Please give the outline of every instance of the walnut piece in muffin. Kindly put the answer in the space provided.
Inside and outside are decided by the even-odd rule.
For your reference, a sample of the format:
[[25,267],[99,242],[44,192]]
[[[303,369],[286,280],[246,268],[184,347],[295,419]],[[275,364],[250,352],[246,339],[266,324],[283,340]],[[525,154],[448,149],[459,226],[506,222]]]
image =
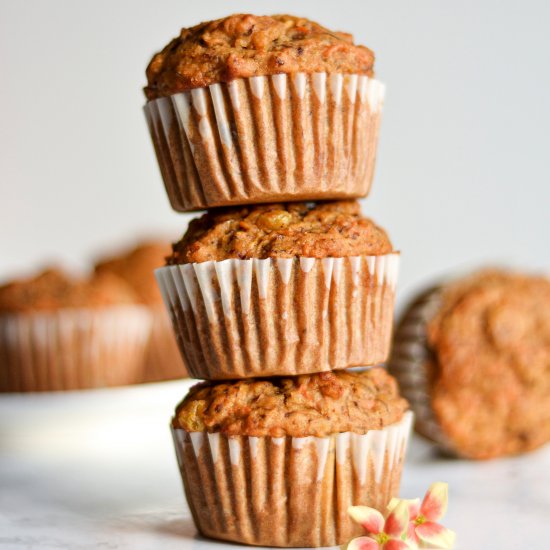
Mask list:
[[168,264],[178,264],[209,261],[218,261],[230,258],[244,259],[287,258],[298,256],[320,258],[386,254],[392,252],[392,245],[385,231],[369,219],[363,217],[360,212],[360,205],[356,200],[319,203],[298,203],[255,205],[213,210],[192,221],[183,239],[173,246],[173,253],[168,259]]
[[153,57],[146,70],[148,84],[144,89],[148,101],[191,89],[236,79],[254,76],[302,72],[308,73],[321,72],[373,75],[374,53],[364,46],[354,45],[352,36],[345,33],[333,32],[310,20],[289,15],[257,16],[249,14],[236,14],[218,20],[205,22],[190,28],[185,28],[160,52]]

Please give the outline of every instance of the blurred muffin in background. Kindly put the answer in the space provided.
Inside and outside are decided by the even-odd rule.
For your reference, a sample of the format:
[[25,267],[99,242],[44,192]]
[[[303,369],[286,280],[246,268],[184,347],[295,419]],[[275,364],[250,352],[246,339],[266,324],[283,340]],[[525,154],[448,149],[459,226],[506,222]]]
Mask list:
[[122,251],[119,255],[108,258],[100,259],[95,266],[95,271],[98,275],[105,274],[111,274],[121,278],[129,284],[137,295],[140,302],[149,308],[152,315],[152,326],[151,335],[145,359],[145,367],[143,373],[143,382],[151,382],[179,378],[188,376],[178,348],[177,344],[163,300],[154,276],[154,270],[165,265],[165,257],[171,253],[171,247],[168,242],[160,241],[141,242],[134,248]]
[[31,278],[14,280],[0,287],[0,392],[54,391],[104,387],[136,383],[141,379],[143,366],[142,359],[148,340],[151,320],[148,309],[139,304],[135,292],[123,281],[113,275],[104,274],[82,279],[72,277],[58,269],[49,269]]
[[521,453],[537,448],[550,440],[550,279],[500,270],[486,270],[433,288],[422,294],[408,307],[397,328],[389,371],[399,380],[402,393],[409,401],[417,419],[416,430],[455,454],[469,458],[482,459]]

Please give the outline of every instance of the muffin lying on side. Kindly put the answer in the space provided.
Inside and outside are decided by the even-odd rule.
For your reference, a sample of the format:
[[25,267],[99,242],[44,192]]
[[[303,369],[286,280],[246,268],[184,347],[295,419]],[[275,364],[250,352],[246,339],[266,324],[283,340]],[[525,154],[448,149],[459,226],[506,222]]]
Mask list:
[[481,272],[434,288],[420,296],[407,310],[398,326],[390,367],[417,416],[417,430],[452,452],[465,457],[483,459],[526,452],[550,441],[550,279],[495,270]]
[[179,35],[153,57],[147,68],[146,113],[159,164],[172,207],[180,211],[243,204],[291,200],[312,200],[361,197],[368,193],[373,175],[379,126],[385,87],[373,78],[374,53],[368,48],[354,44],[351,35],[331,31],[310,20],[288,15],[261,16],[237,14],[225,18],[182,29]]
[[151,335],[144,361],[143,382],[150,382],[185,377],[187,373],[178,349],[169,318],[163,304],[161,295],[154,277],[154,270],[164,265],[166,256],[170,253],[170,246],[163,241],[141,243],[134,248],[126,251],[117,256],[101,259],[95,266],[96,273],[101,274],[107,273],[116,275],[127,282],[137,295],[138,300],[150,310],[152,321]]
[[350,505],[363,504],[384,510],[390,499],[397,494],[412,417],[405,400],[398,395],[396,382],[383,369],[375,368],[362,372],[341,371],[288,378],[252,379],[221,383],[206,382],[195,386],[177,409],[172,424],[177,457],[189,505],[198,530],[206,536],[260,546],[305,547],[330,546],[343,543],[362,531],[350,520],[347,510]]
[[256,376],[290,375],[377,364],[387,359],[391,337],[398,258],[385,232],[370,220],[361,216],[359,204],[353,200],[318,204],[302,203],[261,205],[213,211],[192,222],[182,240],[176,244],[168,266],[156,272],[191,377],[210,379],[226,379]]
[[129,286],[117,277],[104,275],[86,279],[75,279],[53,268],[29,279],[17,280],[0,287],[0,392],[65,390],[122,385],[137,382],[141,377],[143,353],[149,336],[150,318],[148,311],[137,303],[137,297]]

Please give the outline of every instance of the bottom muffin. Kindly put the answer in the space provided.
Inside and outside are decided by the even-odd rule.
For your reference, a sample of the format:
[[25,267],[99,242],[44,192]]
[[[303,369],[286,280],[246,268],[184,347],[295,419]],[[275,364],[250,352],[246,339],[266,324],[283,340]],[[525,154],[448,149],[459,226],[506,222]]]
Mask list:
[[396,330],[393,352],[389,364],[390,372],[396,376],[404,396],[408,399],[415,414],[417,431],[452,453],[466,458],[485,459],[525,452],[550,442],[550,322],[550,279],[500,270],[486,270],[435,287],[419,296],[407,309]]
[[383,369],[375,368],[361,372],[340,371],[287,378],[250,379],[224,383],[207,382],[195,386],[177,408],[172,427],[178,462],[188,502],[197,528],[204,536],[254,545],[284,547],[316,547],[339,545],[359,534],[362,530],[348,516],[348,506],[365,505],[383,510],[393,496],[397,496],[412,416],[406,401],[399,396],[396,383]]

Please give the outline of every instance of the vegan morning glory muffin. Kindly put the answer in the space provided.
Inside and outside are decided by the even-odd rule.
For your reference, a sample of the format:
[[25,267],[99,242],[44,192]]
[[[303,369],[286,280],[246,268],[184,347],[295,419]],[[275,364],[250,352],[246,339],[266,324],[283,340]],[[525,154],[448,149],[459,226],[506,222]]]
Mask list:
[[129,284],[136,294],[139,302],[149,309],[152,323],[150,339],[144,359],[143,382],[150,382],[185,377],[187,373],[178,349],[169,318],[163,304],[161,295],[154,277],[154,270],[164,265],[166,256],[170,254],[170,245],[164,241],[150,241],[137,244],[134,248],[123,251],[117,255],[100,259],[95,266],[95,271],[100,274],[107,273],[118,276]]
[[525,452],[540,446],[550,440],[550,279],[502,270],[487,270],[443,284],[424,293],[408,308],[397,329],[390,367],[417,416],[417,430],[455,454],[469,458],[484,459]]
[[153,57],[147,68],[146,104],[145,110],[163,179],[173,208],[182,211],[238,204],[361,197],[367,195],[372,180],[380,118],[385,87],[373,78],[374,53],[368,48],[354,44],[351,35],[329,30],[310,20],[287,15],[261,16],[237,14],[225,18],[182,29],[179,35]]
[[332,546],[343,543],[360,533],[360,529],[349,519],[348,506],[359,504],[385,509],[392,496],[397,495],[412,416],[405,400],[399,396],[395,380],[382,369],[374,368],[363,372],[342,371],[293,377],[203,383],[195,386],[177,408],[172,424],[178,462],[188,502],[198,530],[209,537],[263,546],[294,547]]
[[391,337],[398,258],[385,231],[361,214],[357,201],[337,201],[324,203],[283,203],[214,210],[191,222],[182,240],[174,245],[167,267],[157,270],[157,277],[173,322],[181,352],[192,377],[208,379],[227,379],[258,376],[292,375],[377,364],[387,358]]
[[128,384],[138,382],[142,374],[142,357],[149,336],[150,320],[148,311],[137,303],[137,296],[126,283],[117,277],[107,275],[77,279],[57,269],[49,269],[31,278],[14,280],[0,287],[0,392],[68,390]]

